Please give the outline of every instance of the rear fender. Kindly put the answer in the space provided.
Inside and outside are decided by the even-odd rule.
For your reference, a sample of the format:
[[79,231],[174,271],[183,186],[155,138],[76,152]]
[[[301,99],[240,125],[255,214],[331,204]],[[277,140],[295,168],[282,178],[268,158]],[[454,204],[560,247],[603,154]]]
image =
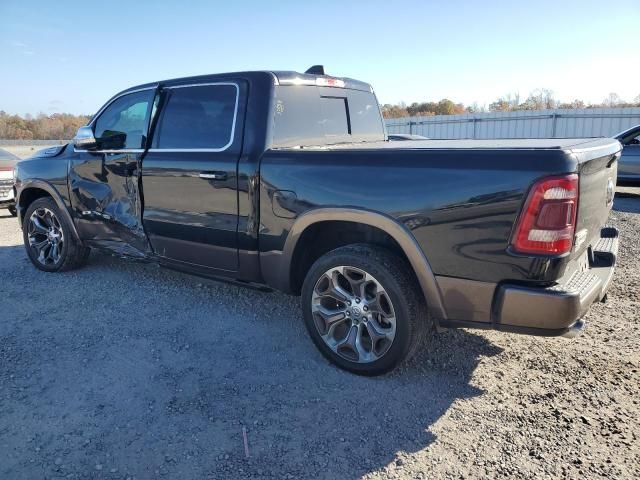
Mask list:
[[399,245],[408,259],[421,287],[430,313],[436,321],[446,318],[446,312],[435,276],[425,255],[415,239],[407,229],[390,217],[380,213],[366,210],[350,208],[320,208],[306,212],[297,219],[289,232],[282,252],[273,251],[261,253],[260,263],[263,276],[267,284],[285,292],[291,292],[291,284],[292,260],[296,245],[306,229],[317,222],[328,221],[345,221],[373,226],[389,234]]

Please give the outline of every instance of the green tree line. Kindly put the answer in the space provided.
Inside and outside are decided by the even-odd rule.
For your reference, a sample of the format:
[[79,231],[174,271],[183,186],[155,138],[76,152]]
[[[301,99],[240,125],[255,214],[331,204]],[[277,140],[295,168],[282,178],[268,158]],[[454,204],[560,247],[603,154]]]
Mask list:
[[398,118],[412,116],[422,116],[445,115],[484,112],[504,112],[528,110],[565,109],[628,107],[640,107],[640,95],[636,96],[632,102],[628,102],[622,99],[615,93],[611,93],[600,104],[590,104],[578,99],[568,102],[561,102],[554,97],[553,91],[546,89],[538,89],[533,91],[522,101],[519,94],[509,94],[502,96],[487,106],[479,106],[476,102],[472,105],[466,105],[447,99],[443,99],[437,102],[415,102],[409,105],[403,103],[397,104],[385,104],[381,106],[384,118]]
[[90,120],[90,116],[61,113],[57,113],[50,115],[40,114],[35,117],[28,115],[24,117],[17,115],[10,115],[0,109],[0,139],[33,140],[48,140],[71,139],[75,134],[79,127],[87,124]]

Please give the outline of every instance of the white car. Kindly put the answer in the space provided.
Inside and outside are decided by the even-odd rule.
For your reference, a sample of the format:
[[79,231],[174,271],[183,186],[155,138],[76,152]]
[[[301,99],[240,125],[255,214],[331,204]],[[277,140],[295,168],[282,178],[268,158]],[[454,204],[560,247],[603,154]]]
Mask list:
[[0,209],[8,209],[12,216],[17,216],[13,185],[13,171],[16,164],[19,160],[18,157],[0,148]]

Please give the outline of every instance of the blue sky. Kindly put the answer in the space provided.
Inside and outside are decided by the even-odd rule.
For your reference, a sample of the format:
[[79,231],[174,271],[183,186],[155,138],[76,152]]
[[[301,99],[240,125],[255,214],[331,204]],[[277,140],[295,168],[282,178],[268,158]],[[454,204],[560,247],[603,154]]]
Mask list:
[[150,81],[197,74],[258,69],[305,70],[309,65],[323,63],[330,74],[353,77],[372,83],[381,102],[388,103],[448,99],[470,103],[488,104],[498,96],[518,91],[523,98],[534,88],[549,88],[562,100],[582,99],[598,103],[612,91],[629,100],[640,94],[640,0],[602,1],[400,1],[253,1],[112,1],[102,2],[80,1],[0,0],[0,109],[12,113],[93,113],[114,93],[129,86]]

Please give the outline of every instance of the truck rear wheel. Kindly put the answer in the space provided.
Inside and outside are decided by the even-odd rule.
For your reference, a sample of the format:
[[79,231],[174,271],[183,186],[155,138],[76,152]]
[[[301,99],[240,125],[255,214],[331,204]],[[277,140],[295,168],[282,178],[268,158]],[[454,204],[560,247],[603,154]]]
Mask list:
[[38,269],[49,272],[65,271],[77,268],[85,262],[89,254],[90,249],[80,244],[73,235],[72,228],[65,216],[61,214],[59,208],[54,200],[48,197],[36,199],[27,209],[23,221],[23,238],[26,251],[31,261]]
[[339,367],[357,374],[372,376],[388,372],[410,357],[417,349],[428,327],[428,320],[424,301],[409,267],[403,259],[382,248],[363,244],[355,244],[336,249],[319,258],[310,269],[305,279],[302,290],[302,305],[305,324],[314,342],[324,356]]

